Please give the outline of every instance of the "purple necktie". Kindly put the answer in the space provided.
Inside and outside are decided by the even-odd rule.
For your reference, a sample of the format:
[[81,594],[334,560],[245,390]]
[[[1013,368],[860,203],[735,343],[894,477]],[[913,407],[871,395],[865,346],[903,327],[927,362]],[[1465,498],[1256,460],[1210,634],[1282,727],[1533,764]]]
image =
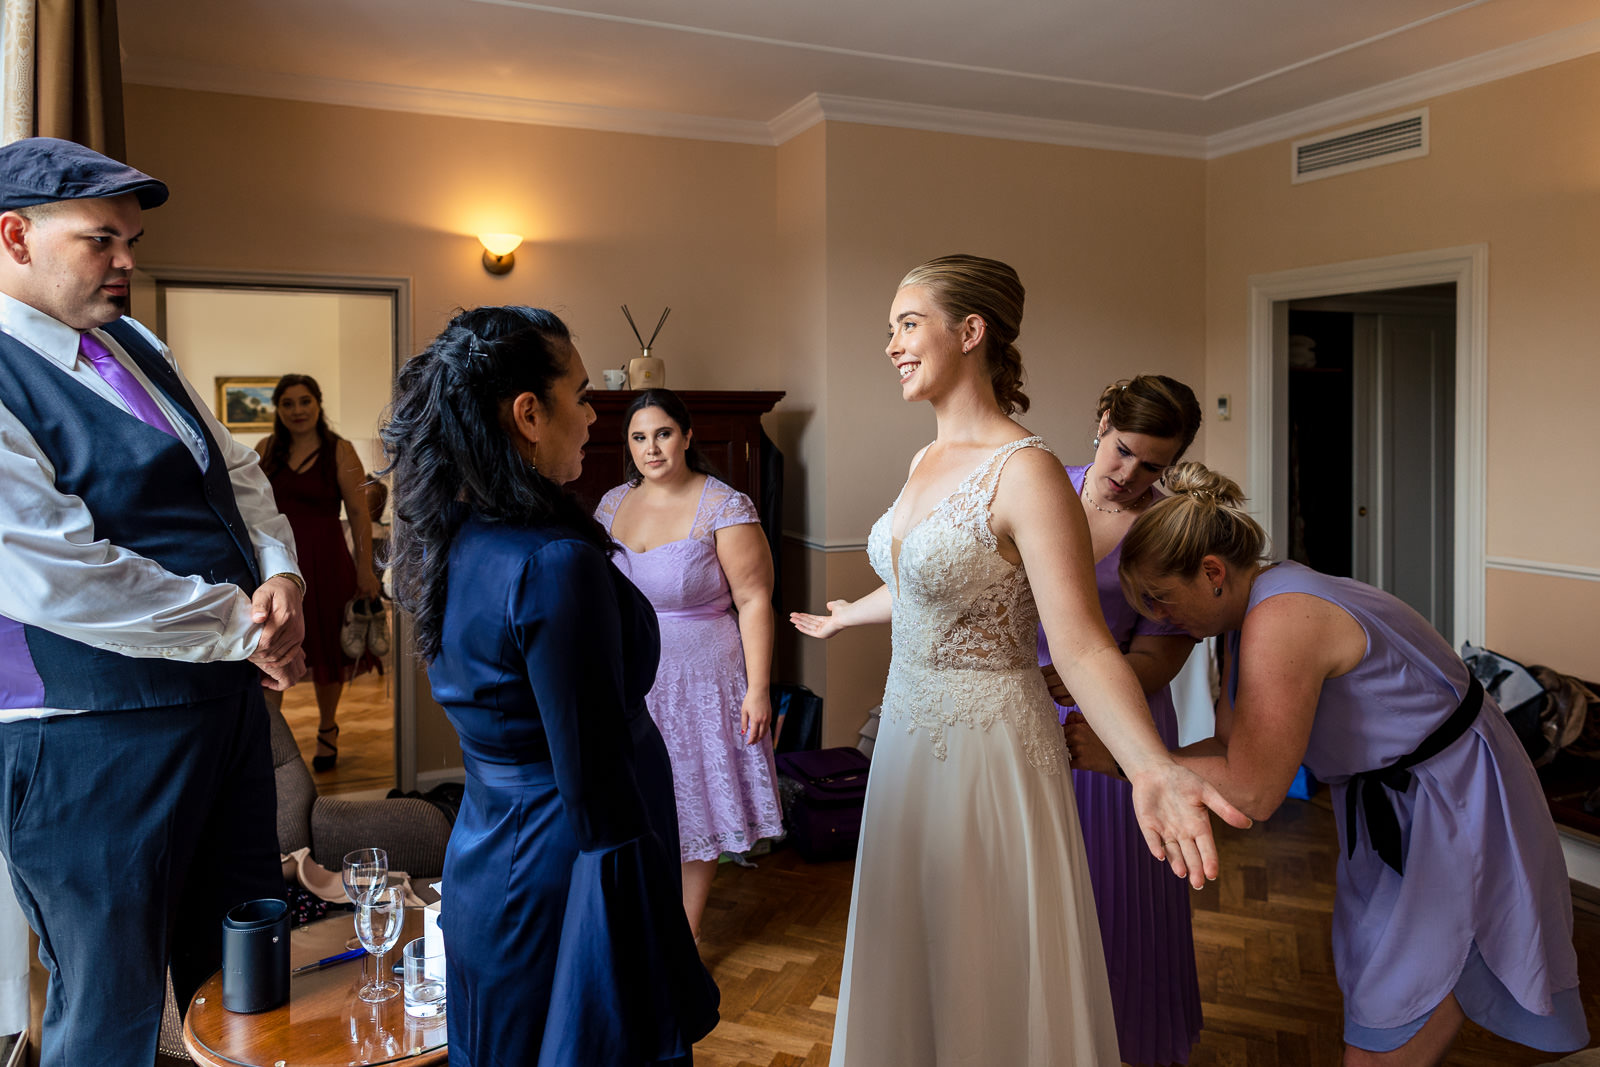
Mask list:
[[89,333],[81,334],[80,354],[120,396],[134,415],[144,422],[173,436],[177,436],[170,422],[155,401],[132,374],[125,368],[99,340]]

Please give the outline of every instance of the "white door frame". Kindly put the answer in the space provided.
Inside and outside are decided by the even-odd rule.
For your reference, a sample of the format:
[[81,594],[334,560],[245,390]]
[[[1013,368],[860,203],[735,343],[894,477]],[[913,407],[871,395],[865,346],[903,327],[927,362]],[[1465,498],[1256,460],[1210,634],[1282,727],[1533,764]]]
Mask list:
[[[139,269],[153,280],[155,290],[169,284],[251,289],[380,292],[388,293],[393,298],[393,327],[394,349],[392,379],[412,352],[412,313],[411,278],[404,276],[375,276],[219,269],[178,265],[142,264]],[[416,670],[410,650],[409,617],[398,609],[394,613],[393,649],[395,774],[397,787],[407,790],[415,788],[417,772],[416,733]],[[159,335],[165,334],[165,322],[154,323]],[[157,308],[164,318],[164,300]]]
[[1456,372],[1454,422],[1455,464],[1453,584],[1452,643],[1456,648],[1464,641],[1483,642],[1485,619],[1487,416],[1487,244],[1465,246],[1255,275],[1248,278],[1249,308],[1250,403],[1247,409],[1248,460],[1247,493],[1277,547],[1286,543],[1286,440],[1280,453],[1278,435],[1286,435],[1287,383],[1286,349],[1275,352],[1275,304],[1297,299],[1453,282],[1456,288]]

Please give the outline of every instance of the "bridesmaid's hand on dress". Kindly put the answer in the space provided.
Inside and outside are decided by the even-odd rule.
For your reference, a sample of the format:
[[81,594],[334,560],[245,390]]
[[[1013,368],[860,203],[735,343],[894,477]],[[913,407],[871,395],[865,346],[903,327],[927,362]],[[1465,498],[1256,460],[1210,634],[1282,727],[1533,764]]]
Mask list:
[[764,685],[749,688],[740,710],[741,733],[747,746],[756,743],[766,736],[770,728],[772,716],[769,691]]
[[[1051,696],[1055,703],[1062,707],[1076,706],[1076,702],[1053,664],[1047,663],[1040,667]],[[1083,721],[1080,714],[1079,719]]]
[[1080,711],[1072,711],[1068,716],[1063,729],[1073,769],[1092,771],[1112,777],[1121,777],[1114,759]]
[[802,633],[808,636],[823,639],[830,638],[850,624],[842,618],[852,602],[843,599],[827,602],[828,616],[822,616],[793,611],[790,616],[791,623]]
[[1178,877],[1187,877],[1193,887],[1200,890],[1208,879],[1214,880],[1218,872],[1217,855],[1206,808],[1213,811],[1229,824],[1242,829],[1252,824],[1250,819],[1230,803],[1208,782],[1171,760],[1151,764],[1132,776],[1132,785],[1135,813],[1152,855],[1168,863]]

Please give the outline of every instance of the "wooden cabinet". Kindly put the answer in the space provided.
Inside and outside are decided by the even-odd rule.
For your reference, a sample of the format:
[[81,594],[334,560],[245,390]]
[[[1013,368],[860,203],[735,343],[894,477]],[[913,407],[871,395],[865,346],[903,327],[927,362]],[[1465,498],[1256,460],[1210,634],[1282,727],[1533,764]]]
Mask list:
[[[761,507],[760,417],[786,395],[780,391],[675,391],[687,408],[693,422],[693,441],[730,486],[748,495],[757,507]],[[629,390],[594,390],[589,396],[598,417],[590,428],[583,473],[571,487],[582,502],[592,511],[606,491],[622,482],[625,450],[623,414],[639,393]]]

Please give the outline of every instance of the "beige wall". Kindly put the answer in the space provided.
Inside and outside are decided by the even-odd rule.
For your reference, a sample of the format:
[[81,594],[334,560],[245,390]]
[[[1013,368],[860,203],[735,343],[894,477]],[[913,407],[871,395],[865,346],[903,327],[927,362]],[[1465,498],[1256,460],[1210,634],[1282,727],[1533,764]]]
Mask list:
[[[519,302],[549,306],[570,322],[590,370],[621,365],[638,350],[618,305],[653,323],[664,305],[674,308],[654,351],[666,361],[669,384],[689,388],[769,389],[777,376],[777,349],[771,338],[774,289],[774,151],[769,148],[497,123],[129,85],[126,103],[130,162],[165,179],[173,190],[171,201],[148,217],[140,256],[148,263],[174,266],[411,277],[416,345],[426,344],[457,306]],[[475,233],[513,230],[526,236],[511,273],[496,278],[482,269]]]
[[[1252,274],[1479,243],[1488,245],[1487,555],[1583,568],[1600,568],[1600,482],[1592,471],[1600,450],[1600,357],[1600,303],[1593,292],[1600,273],[1600,138],[1593,134],[1600,111],[1600,56],[1590,56],[1430,100],[1430,156],[1299,185],[1290,184],[1288,143],[1274,144],[1213,161],[1207,166],[1207,394],[1248,396],[1247,281]],[[1600,582],[1491,570],[1487,591],[1487,640],[1513,642],[1534,658],[1571,673],[1600,675],[1600,644],[1572,640],[1575,624],[1600,620]],[[1205,449],[1208,460],[1240,477],[1247,468],[1246,420],[1213,426]]]
[[868,529],[898,492],[913,454],[934,434],[930,408],[903,403],[883,347],[896,282],[914,265],[937,255],[964,251],[1001,259],[1016,267],[1029,293],[1019,344],[1032,408],[1019,421],[1051,442],[1066,462],[1088,458],[1093,405],[1105,383],[1138,372],[1164,372],[1199,385],[1204,366],[1204,175],[1201,161],[845,124],[828,125],[828,213],[829,465],[847,462],[854,475],[828,487],[828,541],[863,543]]

